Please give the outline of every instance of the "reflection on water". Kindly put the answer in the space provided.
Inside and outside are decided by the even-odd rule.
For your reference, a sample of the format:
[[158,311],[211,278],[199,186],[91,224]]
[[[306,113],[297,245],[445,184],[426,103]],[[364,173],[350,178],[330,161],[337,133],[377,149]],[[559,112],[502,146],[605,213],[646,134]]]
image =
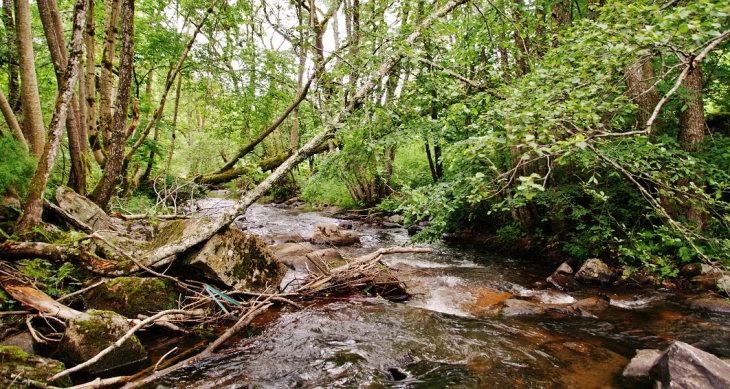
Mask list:
[[[260,334],[235,344],[223,354],[176,373],[158,384],[162,387],[198,388],[289,387],[355,387],[378,388],[504,387],[579,388],[621,387],[620,372],[638,348],[662,348],[673,340],[683,340],[727,358],[730,347],[730,332],[723,317],[692,314],[683,310],[673,297],[640,290],[611,289],[606,291],[589,288],[570,294],[535,286],[537,281],[544,281],[555,266],[496,255],[476,249],[433,245],[434,253],[391,255],[385,260],[405,278],[414,297],[406,303],[394,303],[370,296],[354,296],[319,300],[307,309],[297,311],[288,306],[259,325]],[[493,306],[512,296],[548,304],[571,304],[579,299],[609,293],[611,306],[595,318],[567,317],[556,315],[502,318],[494,315]],[[314,213],[290,214],[283,210],[255,205],[246,214],[248,230],[265,236],[292,234],[310,236],[316,223],[339,221]],[[381,230],[361,225],[358,230],[365,247],[344,249],[345,255],[356,256],[384,246],[406,244],[408,237],[403,229]]]

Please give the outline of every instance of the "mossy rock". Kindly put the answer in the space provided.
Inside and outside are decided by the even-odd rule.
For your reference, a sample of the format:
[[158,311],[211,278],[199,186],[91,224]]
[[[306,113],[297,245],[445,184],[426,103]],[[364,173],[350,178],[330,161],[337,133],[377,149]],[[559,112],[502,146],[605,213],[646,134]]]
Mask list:
[[151,313],[169,309],[177,308],[178,291],[169,280],[158,278],[119,277],[84,294],[87,308],[102,310],[114,311],[128,318],[135,318],[140,314],[147,315]]
[[94,203],[85,197],[78,194],[68,187],[60,186],[54,193],[55,198],[60,208],[88,225],[95,230],[108,230],[114,228],[115,224],[109,216],[99,207]]
[[245,233],[237,229],[230,227],[215,235],[205,243],[202,247],[179,256],[177,264],[172,266],[180,273],[189,277],[194,274],[203,279],[222,287],[253,292],[263,292],[270,287],[276,288],[280,283],[286,271],[286,267],[279,261],[265,242],[260,238],[254,235]]
[[[124,317],[114,312],[109,311],[89,310],[68,320],[66,329],[60,345],[59,350],[65,361],[75,364],[82,363],[93,357],[123,336],[132,328]],[[120,347],[112,351],[96,363],[83,370],[87,373],[96,374],[137,363],[147,359],[147,354],[136,336],[133,336]]]
[[[0,346],[0,387],[7,388],[27,388],[41,386],[30,383],[44,384],[49,382],[45,380],[66,369],[64,363],[51,359],[44,358],[26,353],[19,348],[14,346]],[[68,387],[72,385],[71,379],[67,376],[54,382],[53,385],[59,387]],[[21,378],[15,379],[16,376]]]

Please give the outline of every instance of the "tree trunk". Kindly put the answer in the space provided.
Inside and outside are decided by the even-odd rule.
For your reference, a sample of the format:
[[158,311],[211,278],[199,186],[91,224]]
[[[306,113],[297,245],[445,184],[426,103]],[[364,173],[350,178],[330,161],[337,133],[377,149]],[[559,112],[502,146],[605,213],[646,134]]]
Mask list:
[[28,145],[22,132],[22,130],[13,111],[11,106],[0,88],[0,108],[11,131],[15,139],[24,146],[25,150],[29,151]]
[[88,139],[94,158],[99,165],[103,167],[105,163],[105,157],[102,148],[97,121],[96,89],[95,58],[96,43],[95,36],[95,1],[90,1],[85,34],[85,43],[87,56],[86,61],[85,88],[86,119]]
[[9,45],[8,50],[8,93],[7,100],[13,111],[19,115],[20,99],[18,72],[18,53],[15,30],[16,30],[13,15],[13,0],[3,0],[3,13],[2,18],[6,33],[9,37],[7,44]]
[[637,128],[643,128],[647,122],[660,98],[657,90],[654,84],[654,69],[650,59],[645,58],[638,61],[625,69],[625,75],[627,86],[626,93],[634,100],[638,107],[639,111],[637,114]]
[[558,45],[557,34],[566,28],[571,24],[572,18],[572,8],[570,0],[559,0],[553,4],[552,8],[551,17],[553,26],[552,31],[555,36],[553,42],[552,41],[554,47]]
[[[684,80],[682,85],[686,90],[686,92],[679,118],[679,127],[678,140],[682,148],[689,152],[698,152],[704,139],[706,125],[704,115],[702,92],[703,87],[702,82],[702,71],[698,62]],[[698,231],[704,230],[708,218],[704,203],[697,203],[690,200],[689,196],[683,195],[679,195],[682,202],[682,212],[687,222],[693,224]],[[689,179],[684,178],[679,180],[678,186],[689,186]],[[704,183],[696,182],[696,186],[700,188],[704,188]]]
[[[40,16],[50,53],[56,75],[57,84],[59,88],[65,76],[64,72],[67,64],[67,56],[60,17],[57,4],[55,0],[38,0],[37,2]],[[85,195],[86,189],[86,174],[83,161],[82,156],[77,117],[77,113],[75,109],[78,105],[77,99],[72,97],[72,105],[66,117],[66,124],[71,164],[68,186],[81,195]]]
[[178,117],[180,97],[182,78],[183,77],[179,77],[176,89],[176,95],[174,107],[171,138],[170,149],[168,157],[166,166],[164,171],[166,175],[170,168],[171,162],[175,148],[176,132]]
[[28,0],[15,0],[16,31],[21,80],[21,93],[23,112],[23,128],[25,137],[28,142],[31,153],[36,159],[40,159],[44,151],[45,137],[44,127],[34,61],[33,44],[33,39],[31,31],[31,16]]
[[106,35],[104,44],[100,82],[99,101],[99,130],[103,139],[103,149],[108,153],[110,149],[111,135],[113,123],[112,110],[113,73],[116,39],[118,28],[120,8],[120,0],[108,0],[105,9],[105,21]]
[[529,56],[529,35],[528,27],[525,22],[522,8],[524,7],[523,0],[514,0],[514,33],[513,31],[514,40],[517,51],[515,55],[518,69],[520,72],[519,76],[523,76],[530,72],[530,68],[528,60]]
[[83,50],[83,31],[86,15],[87,0],[77,0],[74,11],[74,17],[70,56],[65,71],[66,77],[62,77],[59,92],[49,127],[50,127],[49,138],[44,147],[43,153],[30,184],[23,209],[24,213],[16,228],[16,232],[23,234],[30,232],[34,227],[40,224],[41,220],[43,194],[61,142],[63,126],[72,98],[79,73],[81,57]]
[[93,201],[102,208],[107,208],[109,202],[121,180],[122,165],[126,143],[126,120],[131,92],[134,43],[134,0],[124,0],[121,9],[121,25],[119,81],[113,121],[114,125],[112,130],[110,150],[103,176],[90,196]]

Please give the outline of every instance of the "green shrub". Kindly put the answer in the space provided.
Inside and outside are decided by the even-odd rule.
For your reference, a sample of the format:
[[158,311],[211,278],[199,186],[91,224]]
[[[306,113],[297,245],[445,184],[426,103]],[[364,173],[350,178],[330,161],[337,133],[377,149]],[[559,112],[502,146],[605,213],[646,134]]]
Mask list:
[[21,144],[10,136],[0,137],[0,194],[14,192],[23,198],[25,194],[36,167],[36,161],[26,152]]

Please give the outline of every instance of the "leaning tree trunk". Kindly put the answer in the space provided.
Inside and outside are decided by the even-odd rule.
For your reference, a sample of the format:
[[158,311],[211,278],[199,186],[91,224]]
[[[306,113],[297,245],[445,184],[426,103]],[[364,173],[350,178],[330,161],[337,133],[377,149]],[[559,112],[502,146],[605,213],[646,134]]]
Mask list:
[[111,145],[109,154],[102,178],[99,182],[90,196],[93,201],[102,208],[106,208],[118,185],[121,181],[121,174],[126,142],[126,120],[131,92],[133,58],[134,46],[134,0],[123,0],[121,8],[121,35],[119,77],[119,81],[113,121],[113,127],[110,141]]
[[368,95],[402,58],[424,31],[432,26],[436,19],[443,17],[460,5],[464,4],[467,0],[451,0],[432,14],[416,27],[404,42],[402,46],[384,59],[379,69],[373,73],[373,77],[359,88],[353,97],[329,122],[321,132],[317,134],[257,186],[230,208],[222,215],[212,222],[199,228],[190,235],[186,235],[152,252],[143,259],[144,265],[151,265],[171,256],[185,251],[196,245],[209,239],[217,232],[231,224],[236,217],[244,213],[249,206],[271,189],[274,184],[291,172],[293,168],[306,159],[321,145],[336,134],[339,125],[349,117],[356,107],[365,103]]
[[40,158],[44,151],[45,134],[36,74],[33,49],[33,39],[31,31],[31,20],[30,9],[28,0],[14,0],[16,20],[16,31],[21,80],[21,95],[23,111],[23,129],[32,154],[36,159]]
[[96,46],[95,33],[95,21],[94,17],[95,7],[95,3],[90,1],[85,34],[85,43],[87,55],[86,62],[85,89],[86,119],[88,141],[95,159],[98,164],[103,167],[105,162],[105,157],[103,153],[98,130],[97,120],[95,62],[95,50]]
[[[60,87],[62,80],[65,76],[64,71],[67,64],[67,56],[61,22],[57,4],[55,0],[38,0],[37,2],[40,16],[50,53],[56,75],[57,85]],[[75,109],[78,105],[77,99],[72,97],[72,108],[66,116],[66,124],[69,147],[69,151],[71,162],[71,166],[68,186],[81,195],[85,195],[86,189],[86,174],[82,157],[82,148],[77,117]]]
[[16,228],[16,232],[22,234],[30,232],[33,228],[40,224],[42,210],[43,194],[61,142],[63,126],[73,94],[79,72],[81,56],[83,52],[83,27],[85,23],[87,0],[77,0],[75,5],[73,26],[70,53],[65,73],[66,77],[62,78],[59,87],[59,92],[49,127],[50,127],[49,138],[44,147],[42,156],[29,186],[28,192],[23,209],[24,213]]
[[0,89],[0,108],[13,135],[16,140],[23,145],[26,151],[29,151],[28,146],[19,124],[10,104],[3,94],[2,89]]

